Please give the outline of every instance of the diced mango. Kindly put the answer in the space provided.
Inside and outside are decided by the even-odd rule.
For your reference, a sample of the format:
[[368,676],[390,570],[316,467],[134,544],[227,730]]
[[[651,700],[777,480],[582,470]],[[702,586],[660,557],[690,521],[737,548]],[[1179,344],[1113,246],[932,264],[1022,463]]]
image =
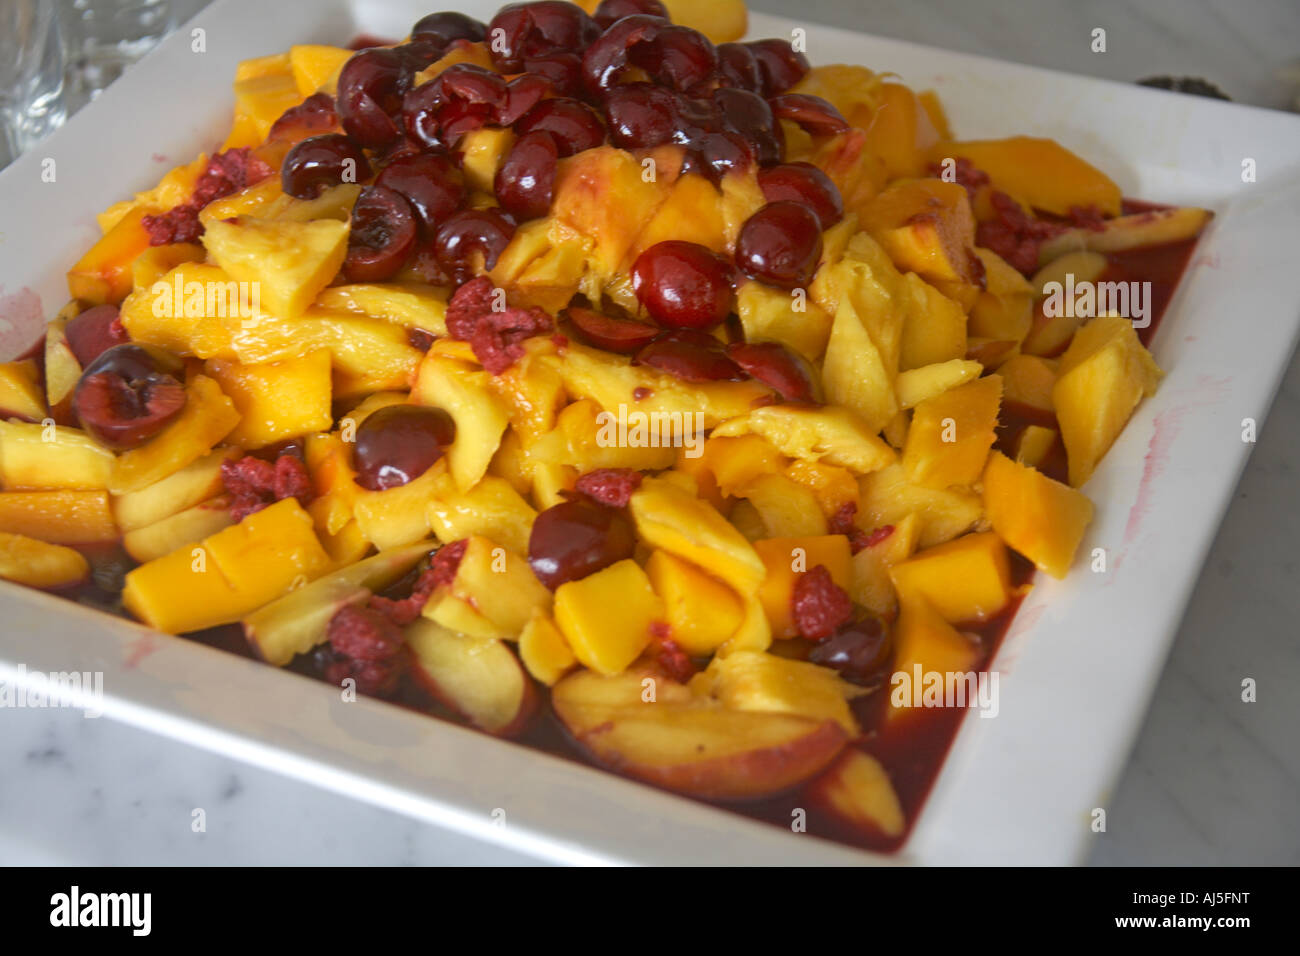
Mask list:
[[781,639],[797,637],[798,633],[792,617],[791,602],[796,582],[802,574],[819,565],[825,566],[836,584],[847,591],[852,587],[853,580],[850,545],[845,535],[824,535],[819,537],[773,538],[754,542],[754,549],[762,561],[765,569],[765,576],[757,592],[774,637]]
[[492,636],[508,640],[516,640],[535,612],[549,612],[552,601],[551,592],[537,580],[525,558],[483,536],[476,535],[468,538],[467,546],[454,578],[448,588],[449,592],[472,606],[495,627],[497,633]]
[[965,187],[936,179],[912,179],[895,181],[861,210],[862,227],[877,240],[900,271],[918,273],[922,278],[968,283],[975,280],[974,234],[975,222]]
[[999,536],[992,532],[979,532],[921,551],[908,560],[892,567],[890,573],[901,602],[913,597],[924,598],[950,623],[988,620],[1005,608],[1012,598],[1009,563],[1005,545]]
[[977,362],[960,359],[952,359],[947,361],[908,370],[900,373],[896,381],[897,395],[902,408],[912,408],[949,390],[979,377],[983,371],[983,366]]
[[760,436],[751,434],[732,437],[719,436],[710,438],[705,442],[702,453],[695,461],[712,476],[722,494],[729,495],[735,494],[736,490],[762,475],[776,473],[784,467],[785,459],[770,443]]
[[765,573],[763,562],[748,541],[709,504],[678,485],[663,478],[647,478],[631,497],[629,508],[641,540],[650,547],[660,548],[710,571],[729,584],[740,594],[754,594]]
[[880,104],[866,131],[868,148],[882,159],[890,179],[925,175],[928,163],[927,154],[939,140],[939,134],[917,95],[908,87],[898,83],[888,82],[879,85]]
[[519,638],[518,650],[520,659],[531,676],[547,686],[552,686],[577,664],[577,660],[562,634],[549,615],[538,611],[529,621]]
[[1062,438],[1067,452],[1070,485],[1077,487],[1086,482],[1120,433],[1143,398],[1153,395],[1163,374],[1146,348],[1141,344],[1131,323],[1117,316],[1103,316],[1094,319],[1080,329],[1061,360],[1052,395]]
[[759,513],[768,535],[778,537],[813,536],[824,535],[827,530],[826,517],[816,496],[811,490],[782,474],[767,474],[759,476],[735,491],[737,496],[749,500]]
[[556,624],[576,657],[585,666],[606,676],[621,673],[640,655],[651,639],[651,625],[665,616],[662,602],[655,593],[645,572],[633,561],[628,558],[583,578],[563,584],[556,590],[554,610]]
[[257,283],[262,305],[275,317],[287,319],[301,315],[322,290],[334,279],[346,255],[349,230],[347,223],[329,219],[299,222],[242,218],[233,223],[221,221],[209,223],[203,237],[203,243],[214,262],[237,281]]
[[175,243],[161,246],[152,246],[140,254],[135,260],[132,267],[132,289],[136,292],[149,289],[157,282],[178,266],[186,263],[202,261],[206,254],[203,246],[193,243]]
[[241,421],[225,439],[231,443],[249,449],[261,448],[290,438],[328,430],[333,422],[331,407],[331,360],[329,350],[321,349],[300,358],[260,365],[247,365],[217,360],[208,363],[208,370],[234,404]]
[[506,411],[491,389],[491,375],[485,370],[431,353],[422,362],[412,394],[413,402],[442,408],[450,414],[456,425],[456,438],[448,452],[449,470],[461,490],[471,489],[486,473],[509,421]]
[[[976,642],[957,630],[923,597],[899,592],[900,609],[893,636],[895,650],[891,681],[892,685],[888,718],[890,723],[918,712],[915,701],[923,692],[917,685],[918,680],[924,683],[927,674],[939,674],[944,680],[949,674],[962,675],[974,671],[982,656],[982,650]],[[906,680],[899,683],[900,675],[906,675]]]
[[1059,434],[1055,429],[1031,424],[1023,430],[1015,442],[1016,462],[1040,469],[1059,439]]
[[905,274],[899,287],[898,297],[904,316],[900,350],[899,369],[904,370],[965,358],[967,349],[967,316],[961,305],[913,273]]
[[526,553],[532,526],[537,514],[533,507],[504,479],[491,475],[486,476],[469,491],[459,491],[451,477],[444,472],[434,484],[432,496],[428,498],[425,512],[428,525],[440,541],[452,542],[478,533],[520,554]]
[[273,124],[287,110],[299,104],[305,98],[300,92],[292,74],[269,73],[264,75],[236,80],[234,87],[236,114],[250,120],[260,140],[265,140]]
[[1015,462],[998,452],[993,452],[984,475],[984,504],[993,530],[1011,547],[1031,560],[1036,566],[1057,578],[1065,578],[1093,514],[1093,506],[1087,497],[1075,489],[1051,479],[1032,468]]
[[983,515],[980,497],[968,490],[958,488],[934,489],[910,482],[902,466],[894,465],[859,479],[860,501],[858,525],[868,530],[890,524],[896,525],[914,512],[920,521],[918,546],[924,548],[948,541],[973,528]]
[[911,482],[936,489],[971,485],[979,478],[994,440],[1002,388],[1000,376],[992,375],[965,384],[920,403],[914,410],[902,459],[903,466]]
[[346,48],[324,45],[294,45],[289,50],[289,65],[298,94],[305,99],[337,80],[337,76],[344,63],[353,55],[354,51]]
[[288,498],[250,515],[237,524],[206,539],[205,546],[223,574],[233,587],[260,606],[294,587],[307,583],[327,571],[331,563],[316,537],[312,520],[295,499]]
[[[427,537],[431,530],[429,512],[436,493],[447,479],[445,459],[441,459],[418,477],[404,485],[378,491],[359,489],[352,505],[353,515],[365,537],[381,551],[419,541]],[[445,542],[457,538],[443,538]]]
[[130,211],[107,233],[90,248],[67,273],[69,293],[74,298],[91,305],[121,302],[131,290],[133,277],[132,268],[135,259],[149,247],[150,239],[141,221],[150,210],[137,206]]
[[758,408],[746,415],[729,420],[714,430],[713,436],[761,435],[785,455],[844,467],[859,473],[867,473],[895,462],[894,452],[853,413],[844,408],[780,405]]
[[742,623],[743,609],[741,600],[733,590],[694,564],[663,550],[654,550],[644,567],[655,593],[662,599],[672,639],[690,654],[697,656],[710,654],[733,636]]
[[777,342],[813,361],[825,351],[832,326],[832,316],[817,303],[806,298],[800,301],[789,293],[755,281],[745,281],[738,288],[736,309],[748,342]]
[[1055,413],[1051,395],[1057,376],[1054,361],[1034,355],[1017,354],[1011,357],[999,367],[998,374],[1003,378],[1004,388],[1003,402],[1022,405],[1034,410],[1050,414]]

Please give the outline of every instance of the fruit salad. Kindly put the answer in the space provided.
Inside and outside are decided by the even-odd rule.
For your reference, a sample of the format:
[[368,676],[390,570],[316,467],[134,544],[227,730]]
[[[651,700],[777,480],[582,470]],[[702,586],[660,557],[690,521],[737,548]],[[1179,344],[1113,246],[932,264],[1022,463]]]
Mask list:
[[[983,699],[998,641],[1037,574],[1077,574],[1094,506],[1083,487],[1162,374],[1147,347],[1209,212],[1133,202],[1103,171],[1048,138],[959,139],[935,94],[858,64],[811,64],[797,36],[747,40],[743,3],[665,0],[510,3],[485,24],[453,11],[422,17],[403,41],[364,37],[347,46],[302,45],[240,63],[234,78],[234,119],[225,140],[98,215],[102,235],[67,272],[70,299],[29,354],[0,366],[0,575],[335,686],[320,692],[381,698],[784,826],[878,850],[901,846],[964,713]],[[947,699],[956,682],[972,700]]]

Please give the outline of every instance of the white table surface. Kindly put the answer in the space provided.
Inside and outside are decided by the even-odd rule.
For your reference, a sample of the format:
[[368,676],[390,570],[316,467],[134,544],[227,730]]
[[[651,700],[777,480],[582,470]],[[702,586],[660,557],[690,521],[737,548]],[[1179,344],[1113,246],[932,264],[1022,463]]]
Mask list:
[[[1300,644],[1297,640],[1300,518],[1294,505],[1300,454],[1292,440],[1300,431],[1300,362],[1293,362],[1196,589],[1135,749],[1108,806],[1108,831],[1095,837],[1094,864],[1300,864]],[[109,721],[84,719],[74,710],[7,710],[0,749],[0,864],[527,864],[528,858],[472,842],[368,805]],[[798,7],[810,19],[923,43],[1125,81],[1155,74],[1193,75],[1209,79],[1241,102],[1280,108],[1293,100],[1295,83],[1283,71],[1300,58],[1300,4],[1293,0],[1057,0],[1015,3],[1004,0],[754,0],[754,8],[786,14]],[[1087,40],[1095,26],[1107,29],[1108,52],[1092,54]],[[1242,703],[1239,689],[1245,676],[1258,681],[1258,703]],[[207,832],[191,831],[192,811],[205,810]]]

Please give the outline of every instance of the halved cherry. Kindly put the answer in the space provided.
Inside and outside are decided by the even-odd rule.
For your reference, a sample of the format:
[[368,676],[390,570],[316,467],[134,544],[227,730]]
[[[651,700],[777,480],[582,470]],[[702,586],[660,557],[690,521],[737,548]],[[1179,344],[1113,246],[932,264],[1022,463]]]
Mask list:
[[114,450],[126,450],[140,446],[163,430],[183,410],[186,400],[183,384],[184,365],[177,357],[153,347],[130,343],[108,348],[86,367],[73,393],[72,409],[83,429],[100,443]]
[[544,100],[534,106],[513,125],[517,134],[525,134],[537,131],[549,132],[555,139],[561,158],[601,145],[605,139],[605,129],[599,118],[591,108],[578,100],[561,96]]
[[754,379],[770,387],[789,402],[818,403],[814,375],[811,368],[804,359],[779,343],[740,343],[728,345],[725,354]]
[[787,94],[769,98],[769,103],[776,118],[793,121],[812,136],[824,136],[842,133],[849,129],[849,125],[838,109],[828,101],[820,97],[802,94]]
[[742,227],[736,245],[736,260],[741,269],[754,278],[777,287],[789,289],[807,285],[815,274],[823,247],[820,221],[814,211],[802,203],[784,200],[767,204],[752,215]]
[[375,185],[394,190],[407,199],[417,216],[422,238],[431,238],[438,225],[462,205],[467,195],[463,174],[453,158],[445,151],[437,151],[404,155],[392,161],[376,178]]
[[554,52],[575,52],[585,50],[600,34],[600,28],[582,8],[563,0],[537,0],[537,2],[514,3],[503,6],[488,24],[489,49],[494,65],[503,72],[516,73],[523,69],[526,58]]
[[430,14],[417,21],[411,31],[412,38],[431,41],[445,46],[456,40],[466,40],[472,43],[484,40],[486,33],[486,25],[479,21],[459,12],[446,11]]
[[297,141],[309,136],[323,133],[336,127],[338,120],[333,98],[327,93],[316,93],[306,99],[301,103],[285,111],[271,127],[267,137],[268,142],[279,140]]
[[634,15],[656,16],[668,20],[670,15],[660,0],[601,0],[592,15],[597,25],[603,30],[607,29],[623,17]]
[[658,369],[684,381],[698,383],[713,381],[741,381],[746,377],[741,368],[725,354],[722,344],[706,333],[688,329],[676,329],[662,333],[635,355],[634,363]]
[[415,213],[406,198],[392,189],[376,185],[363,190],[352,211],[352,221],[344,272],[352,282],[384,281],[397,273],[407,262],[415,245],[417,230]]
[[281,170],[281,185],[285,193],[299,199],[315,199],[325,189],[346,182],[358,183],[370,178],[371,168],[364,151],[353,139],[346,135],[335,133],[315,136],[302,140],[293,146],[285,157]]
[[438,229],[433,244],[433,254],[446,275],[454,279],[457,284],[467,281],[475,272],[473,259],[476,255],[481,257],[483,270],[491,270],[514,235],[516,224],[502,209],[464,209],[447,218]]
[[745,44],[755,57],[762,82],[762,94],[769,97],[783,93],[793,86],[807,74],[811,67],[808,59],[803,53],[795,51],[790,41],[773,38],[749,42]]
[[414,71],[408,57],[395,50],[371,47],[354,54],[344,65],[339,75],[338,86],[337,112],[343,128],[358,144],[368,147],[380,147],[396,139],[400,131],[395,119],[402,107],[402,101],[411,84]]
[[770,202],[788,200],[805,204],[817,215],[823,230],[829,229],[843,218],[844,209],[842,197],[834,182],[818,166],[805,162],[795,162],[771,167],[760,171],[758,175],[758,182],[765,198]]
[[531,529],[528,553],[529,562],[535,576],[547,587],[554,590],[564,583],[582,578],[633,555],[637,543],[633,524],[622,510],[601,506],[580,497],[554,505],[538,514]]
[[590,309],[570,306],[566,314],[583,339],[595,347],[622,354],[633,354],[649,344],[663,330],[653,325],[632,319],[609,316]]

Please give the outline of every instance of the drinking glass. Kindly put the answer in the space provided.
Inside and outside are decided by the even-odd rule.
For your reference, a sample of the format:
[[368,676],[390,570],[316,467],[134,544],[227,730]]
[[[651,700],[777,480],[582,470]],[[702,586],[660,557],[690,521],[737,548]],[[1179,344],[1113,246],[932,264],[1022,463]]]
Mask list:
[[111,83],[129,66],[146,53],[177,24],[176,11],[171,0],[61,0],[59,6],[62,12],[68,63],[67,75],[70,99],[75,110]]
[[5,165],[62,123],[66,117],[63,50],[55,5],[47,0],[0,0],[0,168]]

